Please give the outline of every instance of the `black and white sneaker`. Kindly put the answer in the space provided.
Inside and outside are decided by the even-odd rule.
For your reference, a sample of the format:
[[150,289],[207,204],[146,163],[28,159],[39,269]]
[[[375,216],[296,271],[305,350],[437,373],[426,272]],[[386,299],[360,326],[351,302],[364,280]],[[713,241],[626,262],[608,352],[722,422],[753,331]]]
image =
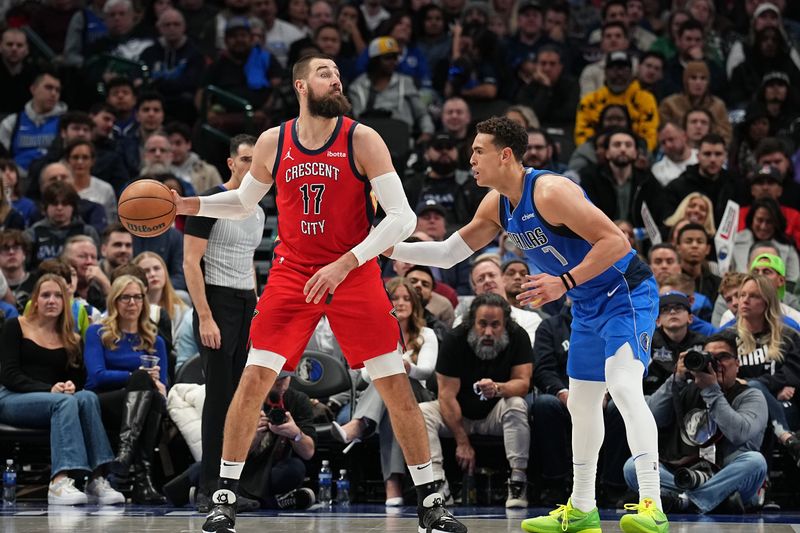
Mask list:
[[467,533],[468,528],[455,519],[453,516],[444,506],[442,495],[438,493],[433,493],[426,497],[421,506],[418,506],[418,514],[419,520],[418,533]]
[[202,528],[203,533],[235,533],[236,503],[236,497],[235,493],[229,490],[219,489],[213,495],[211,499],[212,506],[206,520]]
[[516,481],[508,480],[508,492],[505,504],[505,508],[528,508],[527,489],[527,483],[523,481]]
[[315,502],[315,497],[314,493],[311,489],[303,487],[292,491],[280,496],[276,497],[277,506],[281,509],[289,509],[304,510],[310,508]]

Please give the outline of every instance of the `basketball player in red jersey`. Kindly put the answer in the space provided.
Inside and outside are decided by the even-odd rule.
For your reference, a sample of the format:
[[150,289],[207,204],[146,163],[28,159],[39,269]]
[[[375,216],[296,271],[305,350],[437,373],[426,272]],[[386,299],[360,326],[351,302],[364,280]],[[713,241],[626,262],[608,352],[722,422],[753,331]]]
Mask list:
[[[419,533],[463,533],[468,530],[447,511],[434,483],[425,425],[409,384],[398,347],[401,339],[393,308],[383,286],[376,256],[413,233],[416,223],[385,143],[375,131],[343,116],[350,110],[334,60],[320,54],[302,58],[293,66],[293,82],[300,104],[299,117],[261,134],[254,148],[251,169],[238,189],[204,197],[182,198],[174,194],[178,214],[231,218],[246,217],[273,185],[277,188],[280,236],[267,285],[258,303],[251,327],[252,349],[226,419],[219,488],[212,496],[213,507],[202,529],[207,533],[234,533],[236,489],[257,424],[262,403],[281,369],[294,370],[319,319],[325,314],[352,368],[365,366],[385,403],[418,493]],[[374,213],[370,190],[388,216],[372,229]],[[310,438],[301,433],[287,435],[293,448],[310,444]]]

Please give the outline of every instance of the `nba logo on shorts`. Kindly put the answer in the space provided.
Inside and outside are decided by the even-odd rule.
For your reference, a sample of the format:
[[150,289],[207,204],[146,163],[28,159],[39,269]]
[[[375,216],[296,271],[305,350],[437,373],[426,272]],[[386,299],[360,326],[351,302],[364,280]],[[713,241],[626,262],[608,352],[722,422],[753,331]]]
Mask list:
[[649,353],[650,343],[650,337],[648,333],[647,332],[643,332],[639,337],[639,341],[641,346],[644,351]]

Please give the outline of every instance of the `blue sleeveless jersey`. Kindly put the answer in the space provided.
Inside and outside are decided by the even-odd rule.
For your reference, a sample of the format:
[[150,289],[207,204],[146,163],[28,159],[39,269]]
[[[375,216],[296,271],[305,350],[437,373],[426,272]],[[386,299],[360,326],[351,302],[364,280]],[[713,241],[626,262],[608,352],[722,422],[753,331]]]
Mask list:
[[[501,195],[499,209],[500,221],[513,243],[525,253],[527,259],[542,271],[551,275],[558,276],[570,270],[582,262],[593,246],[565,226],[551,226],[537,211],[533,196],[536,181],[542,174],[555,174],[551,171],[527,168],[524,178],[523,193],[519,204],[512,211],[508,198]],[[605,298],[609,292],[626,282],[630,292],[643,281],[652,276],[650,269],[637,256],[632,249],[629,254],[619,260],[611,267],[596,277],[583,283],[569,291],[570,296],[576,304],[587,304],[601,296]]]

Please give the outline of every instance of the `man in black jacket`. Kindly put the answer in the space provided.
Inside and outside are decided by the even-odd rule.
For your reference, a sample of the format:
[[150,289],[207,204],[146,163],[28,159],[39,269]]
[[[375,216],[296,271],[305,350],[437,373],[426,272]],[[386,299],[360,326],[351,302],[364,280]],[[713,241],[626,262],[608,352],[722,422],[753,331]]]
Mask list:
[[516,98],[516,102],[533,108],[542,125],[546,127],[561,127],[570,132],[574,126],[575,117],[580,95],[579,86],[577,80],[563,72],[562,52],[557,45],[546,45],[541,48],[536,58],[533,78],[530,83],[521,89]]
[[635,136],[629,130],[615,129],[609,132],[604,144],[607,162],[597,167],[587,167],[581,174],[581,184],[592,202],[613,220],[623,219],[633,223],[637,227],[643,226],[641,212],[642,204],[646,203],[655,221],[663,220],[672,210],[671,202],[666,202],[663,188],[649,171],[639,169],[634,166],[638,153]]
[[675,292],[660,296],[659,304],[659,315],[657,319],[657,328],[653,335],[651,346],[651,363],[643,384],[645,395],[652,395],[674,371],[675,365],[680,354],[691,349],[701,350],[705,339],[704,335],[689,330],[689,325],[692,321],[691,307],[688,297],[680,293]]
[[697,156],[698,164],[688,166],[681,176],[669,183],[666,189],[673,196],[672,201],[677,205],[684,197],[693,192],[699,192],[709,197],[714,205],[714,217],[716,225],[719,226],[728,200],[735,197],[736,187],[734,178],[723,167],[727,156],[726,143],[720,135],[712,133],[701,138]]

